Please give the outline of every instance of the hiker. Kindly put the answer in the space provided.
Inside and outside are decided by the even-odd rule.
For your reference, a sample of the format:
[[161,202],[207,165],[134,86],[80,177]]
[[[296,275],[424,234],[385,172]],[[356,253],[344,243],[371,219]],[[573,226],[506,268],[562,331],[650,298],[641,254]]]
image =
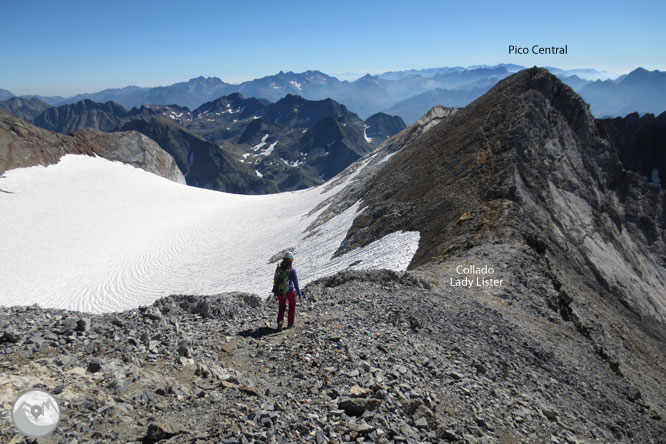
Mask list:
[[286,308],[287,302],[289,303],[288,318],[288,323],[287,328],[291,328],[295,320],[296,294],[299,298],[299,302],[303,303],[297,277],[296,270],[292,268],[293,260],[293,253],[288,251],[284,255],[282,260],[278,265],[275,272],[274,279],[273,293],[274,293],[279,302],[277,322],[277,329],[282,331],[283,325],[284,313]]

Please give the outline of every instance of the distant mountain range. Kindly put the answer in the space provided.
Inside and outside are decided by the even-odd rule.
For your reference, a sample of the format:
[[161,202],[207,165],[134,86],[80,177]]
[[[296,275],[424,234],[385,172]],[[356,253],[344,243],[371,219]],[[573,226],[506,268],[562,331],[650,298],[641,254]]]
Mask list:
[[20,98],[15,96],[5,101],[0,101],[0,109],[28,121],[32,120],[47,109],[52,106],[36,98]]
[[[309,100],[334,99],[364,119],[378,112],[397,113],[409,125],[434,105],[453,106],[465,106],[480,96],[502,79],[520,70],[522,66],[510,64],[501,64],[496,66],[449,67],[389,72],[378,75],[366,75],[354,81],[343,81],[319,71],[307,71],[302,73],[284,72],[236,84],[227,83],[216,77],[200,77],[166,86],[150,87],[129,86],[68,97],[34,97],[54,106],[76,103],[86,99],[101,103],[112,101],[128,109],[145,105],[174,105],[185,106],[192,110],[219,97],[240,93],[244,96],[276,102],[289,94],[301,96]],[[658,113],[666,109],[663,98],[666,94],[666,72],[648,71],[641,68],[613,80],[598,80],[608,78],[608,73],[590,69],[565,70],[549,66],[550,71],[584,97],[597,117],[625,115],[633,111]],[[0,89],[0,100],[11,98],[13,93]]]
[[[174,157],[188,184],[199,187],[244,194],[260,194],[306,188],[326,181],[406,126],[400,117],[379,113],[364,121],[341,104],[331,99],[311,101],[296,95],[288,95],[274,103],[264,99],[246,98],[238,92],[203,104],[194,110],[177,105],[159,105],[135,107],[129,111],[115,102],[97,103],[87,98],[77,103],[48,108],[32,119],[36,126],[66,135],[84,128],[106,131],[138,131],[154,140],[168,153]],[[23,100],[25,109],[16,105],[12,111],[29,119],[27,103],[34,105],[42,102],[14,98],[10,101]]]
[[469,89],[452,90],[448,89],[436,88],[397,103],[388,110],[389,113],[401,116],[407,122],[413,122],[419,119],[423,114],[424,109],[428,109],[436,104],[446,103],[448,107],[464,107],[489,90],[491,86],[480,86]]
[[626,75],[614,80],[598,81],[586,84],[577,91],[588,102],[594,115],[598,117],[623,116],[633,112],[658,114],[666,110],[666,72],[658,71],[650,71],[639,68]]

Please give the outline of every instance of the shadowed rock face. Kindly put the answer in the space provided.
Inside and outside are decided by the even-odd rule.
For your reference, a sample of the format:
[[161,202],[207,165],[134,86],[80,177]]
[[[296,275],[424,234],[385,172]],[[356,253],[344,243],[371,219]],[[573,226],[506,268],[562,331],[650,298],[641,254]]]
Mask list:
[[218,146],[201,138],[182,127],[164,118],[154,118],[149,122],[138,120],[129,122],[123,126],[122,131],[135,130],[155,140],[164,150],[174,157],[179,167],[184,173],[188,185],[234,193],[253,194],[258,194],[278,191],[274,185],[261,180],[254,173],[250,168],[233,158]]
[[124,162],[179,183],[186,183],[184,178],[172,156],[165,152],[154,141],[135,131],[109,134],[94,130],[80,130],[69,136],[54,133],[34,126],[10,114],[0,111],[0,173],[15,168],[55,164],[65,154],[75,154],[96,155],[112,160]]
[[623,118],[606,119],[598,120],[609,139],[616,149],[625,168],[640,174],[647,178],[652,183],[661,184],[663,189],[666,182],[666,111],[656,117],[650,113],[640,117],[637,112],[630,114]]
[[68,134],[79,129],[89,128],[96,129],[107,132],[117,128],[122,125],[123,120],[127,117],[128,113],[123,107],[114,102],[98,103],[86,99],[74,104],[49,108],[39,115],[35,117],[34,123],[38,126],[45,129],[65,134]]
[[377,138],[381,140],[387,139],[401,131],[406,127],[402,117],[390,115],[383,113],[376,113],[368,118],[365,122],[367,128],[366,133],[367,137],[374,139]]

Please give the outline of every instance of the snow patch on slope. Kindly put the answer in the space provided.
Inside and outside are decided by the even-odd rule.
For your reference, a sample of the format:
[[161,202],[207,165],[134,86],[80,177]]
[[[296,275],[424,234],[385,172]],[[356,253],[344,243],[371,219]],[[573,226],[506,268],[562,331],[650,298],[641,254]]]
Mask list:
[[359,202],[308,233],[307,228],[325,208],[311,210],[345,187],[359,171],[330,186],[279,194],[254,196],[228,194],[181,185],[124,164],[86,156],[67,155],[56,165],[9,170],[2,179],[2,189],[12,192],[0,194],[0,245],[4,245],[0,252],[0,305],[24,305],[31,304],[93,312],[117,311],[148,304],[161,297],[173,294],[216,294],[227,291],[245,291],[263,295],[269,293],[274,265],[268,259],[286,248],[295,247],[295,266],[303,283],[346,269],[388,268],[395,270],[405,270],[417,250],[420,236],[418,232],[397,232],[337,258],[332,258],[357,214]]
[[268,156],[273,152],[276,145],[277,145],[278,141],[277,141],[273,143],[266,149],[259,153],[259,155],[264,156]]
[[363,134],[364,138],[367,143],[371,143],[373,139],[367,136],[367,129],[371,126],[367,125],[364,125]]
[[266,141],[269,136],[269,134],[265,134],[262,138],[261,142],[253,147],[253,151],[257,151],[266,145]]

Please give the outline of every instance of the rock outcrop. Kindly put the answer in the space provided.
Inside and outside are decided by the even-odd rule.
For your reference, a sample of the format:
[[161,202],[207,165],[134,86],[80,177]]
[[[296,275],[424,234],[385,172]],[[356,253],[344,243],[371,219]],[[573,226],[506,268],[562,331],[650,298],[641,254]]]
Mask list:
[[48,165],[57,163],[62,156],[68,154],[79,154],[103,157],[112,160],[127,163],[179,183],[186,183],[184,178],[172,156],[160,148],[158,144],[138,132],[123,132],[109,134],[94,130],[80,130],[69,136],[54,133],[34,126],[8,113],[0,111],[0,173],[11,169],[28,167],[38,165]]
[[666,181],[666,151],[663,144],[666,139],[666,111],[658,116],[648,114],[640,116],[636,112],[623,117],[598,120],[611,143],[615,148],[623,165],[626,169],[642,175],[650,182],[663,188]]
[[149,121],[135,120],[127,123],[122,127],[122,131],[137,131],[153,139],[167,152],[173,156],[179,167],[183,172],[188,185],[220,191],[242,194],[261,194],[279,191],[274,184],[261,180],[250,167],[240,162],[217,145],[207,141],[166,118],[154,118]]

